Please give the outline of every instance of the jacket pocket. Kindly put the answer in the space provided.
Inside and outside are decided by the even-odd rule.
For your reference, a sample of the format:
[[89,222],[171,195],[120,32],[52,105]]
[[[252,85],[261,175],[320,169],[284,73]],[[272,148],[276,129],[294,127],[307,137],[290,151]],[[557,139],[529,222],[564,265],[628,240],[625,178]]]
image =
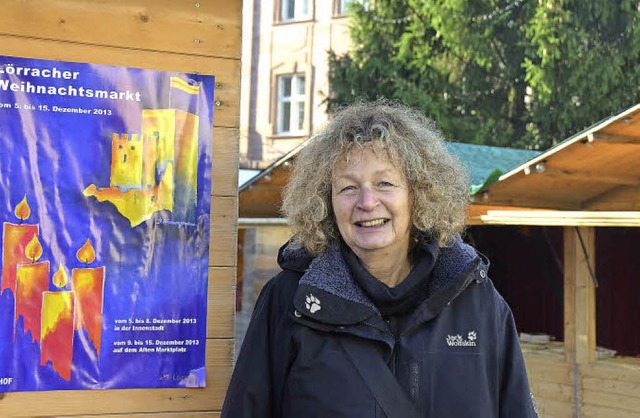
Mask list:
[[449,352],[429,353],[423,357],[421,387],[416,399],[423,403],[422,411],[430,411],[426,416],[444,418],[492,418],[497,416],[497,392],[495,376],[492,376],[491,369],[483,352],[453,350]]

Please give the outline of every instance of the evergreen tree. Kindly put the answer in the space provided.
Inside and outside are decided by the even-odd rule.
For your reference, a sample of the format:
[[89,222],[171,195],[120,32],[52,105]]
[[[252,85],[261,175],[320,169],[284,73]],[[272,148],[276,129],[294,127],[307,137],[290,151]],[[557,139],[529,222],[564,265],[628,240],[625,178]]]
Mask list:
[[454,140],[493,145],[545,149],[596,121],[637,103],[640,98],[640,55],[639,0],[377,0],[370,4],[353,2],[348,9],[352,19],[352,50],[343,57],[330,53],[330,94],[327,100],[330,109],[363,98],[388,97],[421,108],[439,123],[446,135]]

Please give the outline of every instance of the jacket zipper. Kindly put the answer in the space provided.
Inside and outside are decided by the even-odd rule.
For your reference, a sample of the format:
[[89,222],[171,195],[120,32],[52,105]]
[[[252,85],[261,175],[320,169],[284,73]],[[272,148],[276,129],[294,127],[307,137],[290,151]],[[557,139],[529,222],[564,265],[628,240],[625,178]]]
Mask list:
[[392,335],[394,339],[394,345],[392,351],[392,371],[397,380],[399,377],[399,365],[398,367],[399,359],[399,349],[398,349],[400,341],[399,334],[400,336],[399,329],[398,319],[391,317],[387,322],[389,325]]
[[399,343],[399,339],[395,339],[394,347],[392,353],[392,360],[393,364],[392,371],[397,380],[399,380],[399,365],[398,367],[399,359],[399,351],[397,347],[398,347]]

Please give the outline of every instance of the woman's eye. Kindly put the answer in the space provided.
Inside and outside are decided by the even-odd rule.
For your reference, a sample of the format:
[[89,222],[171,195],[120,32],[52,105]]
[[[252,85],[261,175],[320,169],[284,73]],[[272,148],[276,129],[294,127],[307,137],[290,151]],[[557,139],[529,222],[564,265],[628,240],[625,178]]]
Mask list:
[[379,183],[379,186],[384,187],[392,187],[393,185],[392,183],[385,181],[383,181]]
[[340,192],[340,193],[355,190],[355,186],[349,185],[351,186],[346,186],[341,189]]

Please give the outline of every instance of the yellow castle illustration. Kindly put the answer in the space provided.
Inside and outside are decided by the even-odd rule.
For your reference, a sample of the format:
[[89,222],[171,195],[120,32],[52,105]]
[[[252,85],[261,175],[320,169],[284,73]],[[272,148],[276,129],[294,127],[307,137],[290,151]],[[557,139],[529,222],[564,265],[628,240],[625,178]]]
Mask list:
[[[199,119],[198,115],[177,109],[143,109],[142,115],[141,133],[113,133],[111,140],[111,170],[109,187],[100,188],[93,184],[89,185],[83,192],[86,197],[93,196],[100,202],[108,201],[114,205],[120,214],[127,218],[133,227],[151,218],[154,213],[163,210],[172,211],[174,219],[182,220],[195,210],[197,193],[197,166]],[[197,95],[200,87],[189,84],[178,77],[171,77],[171,86],[189,95]]]

